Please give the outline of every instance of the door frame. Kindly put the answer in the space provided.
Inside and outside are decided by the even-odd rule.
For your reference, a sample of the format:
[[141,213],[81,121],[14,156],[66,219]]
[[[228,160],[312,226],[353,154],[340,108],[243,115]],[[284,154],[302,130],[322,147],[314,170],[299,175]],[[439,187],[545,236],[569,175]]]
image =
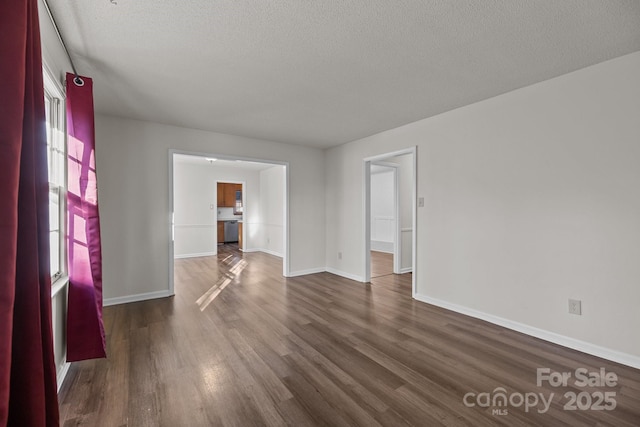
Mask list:
[[[371,163],[383,162],[389,158],[408,154],[412,156],[412,187],[411,191],[412,205],[411,209],[412,219],[412,298],[415,298],[417,291],[418,268],[417,261],[417,146],[413,146],[405,149],[363,158],[363,216],[362,221],[363,225],[364,245],[365,250],[363,267],[364,271],[364,281],[368,283],[371,281],[371,214],[371,199],[370,195],[371,187]],[[396,229],[400,228],[400,222],[398,217]],[[398,246],[400,246],[400,240],[398,237]]]
[[[202,152],[174,149],[168,149],[168,195],[168,213],[169,251],[169,295],[175,295],[174,278],[174,214],[173,210],[174,202],[174,155],[179,154],[233,161],[244,161],[270,164],[274,166],[283,166],[285,175],[284,181],[283,208],[283,219],[284,223],[283,230],[283,277],[290,277],[291,273],[290,268],[290,170],[289,162],[239,156],[221,154],[208,152]],[[243,187],[243,206],[246,205],[246,194]],[[243,227],[243,239],[246,235],[246,227]],[[217,219],[217,209],[214,212]]]

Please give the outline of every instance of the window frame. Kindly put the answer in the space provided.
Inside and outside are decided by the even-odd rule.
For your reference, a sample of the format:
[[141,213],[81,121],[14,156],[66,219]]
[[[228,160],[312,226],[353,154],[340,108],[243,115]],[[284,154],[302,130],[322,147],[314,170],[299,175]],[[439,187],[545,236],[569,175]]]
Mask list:
[[[47,148],[48,168],[54,166],[53,179],[50,171],[48,176],[49,188],[49,195],[57,192],[58,200],[58,266],[57,271],[51,271],[51,280],[52,286],[65,282],[67,277],[67,241],[66,237],[67,219],[67,205],[66,201],[67,195],[67,165],[66,112],[65,107],[66,95],[62,84],[57,81],[47,66],[43,62],[43,79],[45,102],[48,106],[47,129]],[[50,236],[54,228],[51,223],[49,229]],[[49,206],[52,200],[49,199]]]

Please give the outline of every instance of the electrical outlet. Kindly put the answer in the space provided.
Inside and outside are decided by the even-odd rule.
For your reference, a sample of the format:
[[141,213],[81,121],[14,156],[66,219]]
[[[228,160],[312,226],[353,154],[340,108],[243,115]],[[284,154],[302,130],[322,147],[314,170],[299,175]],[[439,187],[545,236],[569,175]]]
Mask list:
[[342,260],[342,252],[338,252],[337,256],[338,258],[338,260]]
[[572,314],[581,315],[581,302],[582,301],[578,300],[569,299],[569,313]]
[[418,207],[424,207],[424,197],[419,197],[418,200]]

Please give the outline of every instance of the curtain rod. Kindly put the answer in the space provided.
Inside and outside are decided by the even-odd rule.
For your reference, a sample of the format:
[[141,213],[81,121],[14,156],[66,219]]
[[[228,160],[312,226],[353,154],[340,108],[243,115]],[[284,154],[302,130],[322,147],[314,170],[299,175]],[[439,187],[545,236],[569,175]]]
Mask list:
[[54,29],[71,65],[75,77],[73,82],[80,86],[84,85],[84,81],[80,78],[78,74],[73,61],[67,48],[55,19],[52,12],[50,8],[47,0],[43,0],[44,5],[46,10],[53,25]]

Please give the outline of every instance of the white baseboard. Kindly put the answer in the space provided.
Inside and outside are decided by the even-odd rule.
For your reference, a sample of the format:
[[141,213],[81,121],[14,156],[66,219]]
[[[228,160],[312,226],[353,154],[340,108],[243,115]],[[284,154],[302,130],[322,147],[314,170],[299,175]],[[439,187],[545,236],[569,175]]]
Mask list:
[[280,253],[267,249],[266,249],[262,248],[264,249],[259,249],[260,252],[262,252],[281,258],[283,258],[283,255]]
[[158,291],[146,293],[120,297],[108,298],[103,301],[103,306],[109,306],[128,303],[161,298],[173,296],[174,294],[167,290],[161,290],[163,291]]
[[260,252],[261,250],[257,248],[242,248],[244,249],[239,249],[243,252],[247,253]]
[[640,357],[611,349],[534,327],[473,309],[426,296],[427,295],[416,294],[415,299],[420,301],[489,322],[512,330],[566,347],[628,366],[635,368],[640,369]]
[[324,270],[327,272],[352,280],[364,283],[365,282],[364,277],[345,272],[329,267],[328,267]]
[[174,255],[174,259],[178,259],[191,258],[198,257],[213,256],[217,255],[217,252],[204,252],[202,253],[194,253],[188,254]]
[[[62,366],[57,370],[57,392],[59,393],[63,384],[67,374],[71,365],[71,363],[65,361]],[[66,353],[65,355],[65,359],[66,361]]]
[[307,275],[312,274],[322,273],[326,271],[327,270],[323,267],[319,267],[319,268],[308,269],[304,270],[300,270],[292,272],[288,272],[290,273],[285,277],[295,277]]
[[412,273],[413,271],[412,267],[405,267],[400,269],[400,274],[408,273]]

